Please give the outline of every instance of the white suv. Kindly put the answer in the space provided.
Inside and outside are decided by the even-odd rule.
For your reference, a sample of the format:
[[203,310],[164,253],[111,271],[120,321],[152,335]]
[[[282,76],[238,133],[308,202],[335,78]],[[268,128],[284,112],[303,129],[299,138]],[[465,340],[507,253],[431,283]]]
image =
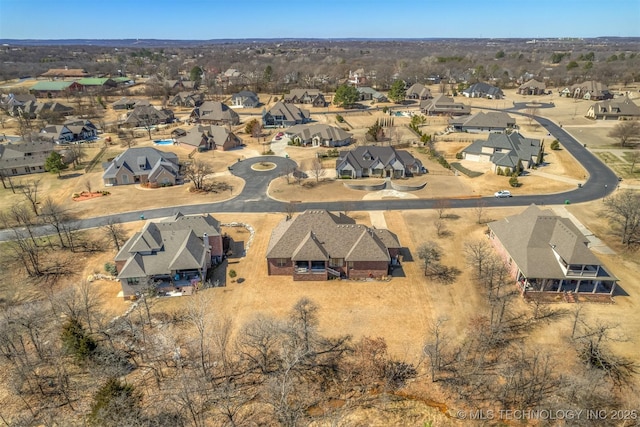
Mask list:
[[501,190],[494,193],[494,196],[497,198],[503,198],[512,197],[510,191],[506,190]]

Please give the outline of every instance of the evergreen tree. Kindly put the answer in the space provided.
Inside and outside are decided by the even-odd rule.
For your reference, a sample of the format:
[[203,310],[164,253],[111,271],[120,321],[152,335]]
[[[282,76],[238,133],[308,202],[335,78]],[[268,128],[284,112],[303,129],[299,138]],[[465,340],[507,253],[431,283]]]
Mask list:
[[60,172],[68,167],[63,161],[62,156],[58,152],[54,151],[46,158],[45,164],[45,170],[52,173],[57,174],[60,176]]
[[388,96],[393,102],[398,103],[404,100],[406,95],[405,83],[401,80],[396,80],[392,85],[389,91]]

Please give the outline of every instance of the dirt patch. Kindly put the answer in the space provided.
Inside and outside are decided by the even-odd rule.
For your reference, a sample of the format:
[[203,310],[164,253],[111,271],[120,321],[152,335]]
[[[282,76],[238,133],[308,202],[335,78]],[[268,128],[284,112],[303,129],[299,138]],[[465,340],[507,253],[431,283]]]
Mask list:
[[84,191],[72,197],[73,202],[74,201],[83,201],[92,199],[105,196],[109,194],[108,192],[88,192]]

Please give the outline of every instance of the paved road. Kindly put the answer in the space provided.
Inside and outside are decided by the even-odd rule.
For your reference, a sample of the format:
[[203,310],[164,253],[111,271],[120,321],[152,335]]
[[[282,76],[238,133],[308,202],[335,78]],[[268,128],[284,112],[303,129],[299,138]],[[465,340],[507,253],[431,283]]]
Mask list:
[[[287,204],[268,197],[266,193],[269,182],[283,173],[286,169],[296,165],[291,159],[273,156],[262,156],[255,158],[247,159],[233,165],[230,172],[244,179],[246,183],[242,193],[233,199],[222,202],[194,205],[167,207],[149,210],[128,212],[86,219],[77,222],[77,227],[81,229],[98,227],[113,221],[121,223],[139,221],[143,214],[145,220],[166,217],[174,214],[179,211],[185,214],[208,213],[242,213],[285,212]],[[533,203],[544,205],[585,202],[603,198],[615,190],[618,184],[616,175],[580,143],[556,124],[546,118],[533,117],[543,126],[585,167],[589,176],[581,188],[562,193],[542,195],[525,195],[502,199],[491,197],[449,199],[451,208],[463,208],[476,207],[482,201],[486,207],[513,206],[527,206]],[[435,207],[436,200],[426,199],[386,199],[382,200],[339,202],[319,202],[295,203],[296,211],[300,212],[307,209],[350,210],[400,210],[431,209]],[[274,170],[260,172],[252,170],[250,166],[263,161],[269,161],[278,165]],[[0,241],[8,240],[11,236],[10,232],[0,229]],[[514,114],[528,115],[514,111],[509,111]],[[47,230],[39,229],[38,233],[43,233]]]

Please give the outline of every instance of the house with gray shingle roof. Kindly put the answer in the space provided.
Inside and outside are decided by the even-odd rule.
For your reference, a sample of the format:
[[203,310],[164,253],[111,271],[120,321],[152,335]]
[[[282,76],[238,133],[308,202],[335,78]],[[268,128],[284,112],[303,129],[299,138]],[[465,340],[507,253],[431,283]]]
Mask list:
[[239,115],[225,104],[220,102],[206,101],[199,106],[193,109],[190,116],[190,119],[198,123],[203,123],[217,125],[238,125],[240,121]]
[[455,132],[462,132],[477,133],[488,132],[490,133],[495,132],[499,133],[516,127],[516,120],[504,112],[478,112],[477,114],[466,116],[452,118],[449,121],[450,128]]
[[44,166],[47,158],[54,150],[54,143],[50,140],[33,140],[31,141],[24,141],[13,143],[4,143],[0,144],[0,173],[3,177],[7,177],[28,174],[45,172]]
[[378,102],[386,102],[388,101],[387,97],[383,94],[370,87],[360,86],[356,88],[359,94],[359,100],[361,101],[372,100]]
[[521,213],[488,223],[490,241],[505,261],[523,294],[540,292],[559,293],[603,293],[612,295],[616,287],[617,279],[609,273],[589,248],[589,241],[570,219],[557,216],[549,209],[542,209],[532,204]]
[[324,107],[327,105],[323,94],[317,89],[292,89],[289,94],[284,94],[283,100],[285,103],[302,104],[307,104],[311,105],[315,107]]
[[129,110],[134,109],[135,106],[150,105],[148,100],[139,99],[135,99],[123,97],[111,105],[114,110]]
[[174,114],[172,110],[166,109],[161,109],[157,108],[152,105],[140,105],[136,104],[133,110],[129,112],[122,125],[126,127],[146,127],[170,123],[174,121]]
[[640,107],[627,97],[622,99],[608,100],[595,103],[589,109],[586,114],[586,117],[598,120],[621,120],[638,119],[640,116]]
[[197,148],[201,151],[215,149],[224,151],[243,146],[242,140],[224,126],[206,125],[198,125],[190,130],[184,135],[175,140],[180,144],[186,144]]
[[500,99],[504,98],[504,93],[500,88],[496,87],[484,82],[479,82],[473,84],[467,88],[462,91],[463,96],[470,98],[481,98],[496,99]]
[[430,89],[426,87],[420,83],[415,83],[407,90],[405,95],[407,99],[415,99],[424,100],[433,98]]
[[521,85],[518,89],[518,94],[525,95],[542,95],[546,93],[546,83],[538,81],[534,79],[531,79]]
[[178,156],[174,153],[161,151],[151,147],[135,147],[129,149],[117,156],[112,160],[102,165],[104,170],[103,179],[105,186],[136,184],[147,184],[153,187],[175,185],[178,180],[180,168],[178,161]]
[[199,106],[204,102],[204,94],[200,92],[188,91],[184,91],[176,94],[173,98],[169,103],[169,105],[176,106],[187,107],[191,107],[191,108]]
[[65,144],[73,142],[84,141],[97,137],[97,128],[89,120],[79,119],[71,119],[64,122],[64,124],[49,124],[40,130],[40,133],[44,135],[51,136],[56,143],[61,144]]
[[178,214],[157,222],[147,222],[141,231],[134,234],[123,246],[115,257],[115,265],[122,288],[122,294],[125,299],[134,299],[140,294],[148,292],[150,288],[160,295],[178,296],[191,294],[206,281],[208,268],[221,262],[223,257],[223,244],[219,222],[209,215],[186,215]]
[[299,108],[292,104],[286,104],[282,102],[277,102],[267,111],[263,111],[262,116],[263,127],[290,127],[299,124],[307,123],[311,119],[308,111]]
[[604,100],[613,98],[613,94],[609,91],[607,86],[600,82],[594,81],[586,81],[584,82],[575,84],[570,87],[567,87],[560,91],[560,96],[579,98],[587,100]]
[[420,101],[420,111],[424,114],[432,116],[433,115],[446,115],[457,116],[470,114],[470,107],[464,104],[455,102],[454,99],[443,94],[440,94],[433,99]]
[[257,94],[253,92],[244,90],[246,91],[241,91],[232,95],[232,105],[236,107],[243,108],[253,108],[258,107],[260,103],[259,98]]
[[340,151],[339,158],[336,162],[336,176],[340,178],[349,178],[353,179],[367,177],[381,177],[400,178],[423,173],[424,169],[422,163],[405,150],[396,150],[395,148],[387,146],[383,147],[379,146],[361,146],[348,151]]
[[462,151],[463,159],[479,162],[486,162],[491,164],[494,172],[499,168],[506,174],[510,174],[519,169],[527,169],[539,164],[542,160],[544,155],[544,145],[540,140],[536,139],[526,138],[519,133],[515,132],[510,134],[496,133],[490,133],[488,140],[476,140]]
[[351,218],[343,214],[336,214],[323,210],[308,210],[291,219],[287,219],[278,224],[273,230],[267,251],[268,274],[292,276],[294,280],[301,281],[327,280],[331,278],[345,278],[356,279],[379,278],[389,275],[390,266],[399,265],[400,244],[396,235],[388,230],[371,228],[358,224]]
[[352,142],[352,134],[340,128],[324,124],[302,124],[290,127],[284,131],[285,135],[291,139],[294,143],[306,146],[312,146],[317,147],[321,146],[330,147],[346,146]]

